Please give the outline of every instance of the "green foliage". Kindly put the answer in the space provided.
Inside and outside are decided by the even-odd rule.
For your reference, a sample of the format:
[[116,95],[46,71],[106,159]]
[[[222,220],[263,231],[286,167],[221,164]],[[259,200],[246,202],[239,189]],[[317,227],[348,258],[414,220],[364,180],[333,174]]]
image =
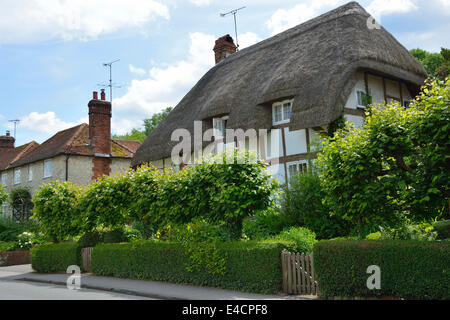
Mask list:
[[[395,241],[320,241],[314,247],[314,265],[321,297],[369,297],[390,296],[411,299],[441,299],[446,300],[450,299],[450,242]],[[369,290],[366,285],[367,280],[370,275],[365,272],[370,265],[379,265],[381,272],[381,289]]]
[[81,267],[81,247],[76,243],[62,243],[60,244],[46,244],[34,246],[31,250],[31,262],[33,270],[38,272],[47,273],[61,271],[65,272],[70,265],[76,265]]
[[41,185],[39,189],[35,194],[33,198],[33,202],[34,206],[33,211],[34,214],[32,218],[38,221],[44,234],[49,237],[55,242],[65,240],[70,236],[74,236],[80,233],[82,225],[81,216],[81,212],[78,207],[78,200],[83,189],[67,181],[65,182],[52,182]]
[[8,196],[2,184],[0,184],[0,214],[4,213],[3,212],[2,206],[5,201],[6,203],[6,201],[8,197]]
[[297,245],[297,252],[307,253],[312,252],[313,246],[317,242],[315,233],[311,231],[306,228],[300,227],[292,227],[285,230],[275,237],[276,240],[282,240],[295,242]]
[[432,226],[433,224],[434,229],[437,233],[438,234],[437,239],[443,240],[444,239],[450,239],[450,220],[441,220],[443,221],[438,221],[433,223]]
[[140,131],[140,130],[134,128],[130,133],[127,133],[123,135],[113,135],[113,139],[127,140],[138,141],[142,143],[146,138],[147,136],[144,131]]
[[253,240],[260,240],[267,239],[281,232],[284,226],[284,224],[279,215],[272,213],[268,214],[263,214],[253,217],[249,217],[243,220],[243,233],[246,239]]
[[103,232],[103,242],[106,243],[116,243],[127,242],[128,240],[128,238],[124,230],[120,228],[118,228],[116,229],[111,230]]
[[429,75],[435,75],[438,68],[443,64],[444,60],[444,58],[441,53],[433,53],[417,48],[418,49],[414,49],[410,50],[411,54],[422,64]]
[[43,234],[39,232],[24,232],[17,236],[18,240],[18,245],[21,250],[30,250],[33,246],[47,242],[47,239],[44,234]]
[[346,235],[350,234],[350,224],[346,221],[338,216],[330,216],[331,209],[322,202],[326,195],[324,189],[321,185],[320,179],[316,171],[314,170],[309,172],[296,175],[291,178],[289,187],[284,187],[284,192],[281,199],[281,215],[283,219],[288,225],[295,226],[303,226],[315,232],[320,239],[328,239],[334,237]]
[[433,231],[434,227],[427,223],[417,224],[413,224],[405,223],[396,228],[384,228],[380,227],[380,240],[412,240],[431,241],[436,240],[437,236],[437,232]]
[[81,236],[77,242],[80,247],[83,248],[90,247],[94,247],[98,244],[102,242],[103,242],[103,233],[95,230],[96,231],[90,231],[86,232]]
[[19,249],[20,247],[18,242],[6,242],[0,241],[0,252],[10,251],[14,251]]
[[450,148],[450,111],[449,104],[450,98],[449,81],[433,81],[423,88],[420,96],[406,110],[397,104],[385,106],[381,108],[372,108],[362,129],[350,128],[337,131],[332,139],[325,139],[322,150],[317,161],[320,171],[321,184],[325,193],[325,204],[332,209],[332,214],[348,221],[357,228],[360,236],[373,232],[380,226],[395,226],[401,223],[405,215],[412,221],[432,220],[448,213],[448,204],[450,193],[450,181],[448,173]]
[[133,140],[143,142],[150,133],[158,126],[161,121],[165,119],[172,109],[170,106],[162,111],[154,114],[151,118],[144,119],[143,123],[144,127],[144,130],[135,129],[137,128],[132,129],[131,133],[127,133],[124,135],[113,135],[113,139]]
[[162,111],[158,113],[153,114],[151,118],[148,119],[144,119],[144,123],[145,131],[144,131],[147,137],[161,122],[162,122],[173,109],[172,107],[168,107]]
[[30,191],[26,188],[17,188],[12,190],[9,194],[9,203],[13,211],[15,219],[20,220],[27,220],[30,216],[33,205],[31,200],[32,198]]
[[188,271],[187,266],[191,264],[191,260],[183,245],[178,243],[146,241],[129,243],[99,245],[94,248],[92,256],[92,269],[94,274],[104,276],[110,276],[158,281],[165,281],[177,283],[191,283],[196,285],[217,287],[244,291],[264,293],[278,293],[281,289],[282,281],[280,253],[284,249],[295,250],[295,244],[287,242],[282,243],[273,241],[258,242],[248,241],[216,243],[217,249],[224,253],[226,257],[225,268],[225,273],[216,273],[204,272],[204,269]]
[[4,217],[0,217],[0,241],[11,242],[18,242],[18,236],[24,232],[31,232],[35,233],[38,232],[39,226],[33,221],[19,221],[9,218]]
[[130,188],[132,181],[130,178],[131,170],[126,173],[120,173],[110,176],[102,176],[87,187],[79,202],[80,211],[83,212],[83,227],[84,231],[91,231],[97,228],[114,228],[122,226],[130,219],[129,214],[129,208],[132,202],[132,195]]

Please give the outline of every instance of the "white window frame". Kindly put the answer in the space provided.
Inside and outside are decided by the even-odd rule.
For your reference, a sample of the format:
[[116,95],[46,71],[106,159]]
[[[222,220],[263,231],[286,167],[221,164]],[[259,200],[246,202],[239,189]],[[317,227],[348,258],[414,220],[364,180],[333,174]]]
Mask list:
[[366,108],[366,106],[362,104],[362,94],[366,95],[366,92],[363,90],[357,90],[357,107],[362,108]]
[[[305,165],[305,169],[308,170],[309,165],[307,160],[299,160],[301,161],[296,161],[287,163],[288,181],[290,180],[292,176],[291,171],[291,166],[297,166],[297,170],[296,173],[300,172],[300,165]],[[304,170],[303,172],[305,172]]]
[[[272,108],[272,121],[273,125],[277,125],[289,123],[292,113],[293,99],[289,99],[282,101],[273,103]],[[281,120],[277,121],[275,116],[277,107],[281,107]],[[286,115],[284,111],[284,106],[288,104],[290,104],[289,116]]]
[[[229,116],[222,116],[224,117],[213,118],[213,135],[216,140],[225,138],[226,130],[226,125],[229,118]],[[220,131],[220,128],[217,128],[217,124],[219,123],[223,123],[223,132]]]
[[[43,166],[43,178],[47,178],[52,177],[52,160],[45,160]],[[47,164],[50,163],[50,173],[46,172],[46,164]]]
[[19,168],[15,169],[14,168],[13,175],[13,184],[16,185],[20,184],[21,182],[21,169]]
[[30,164],[28,167],[28,181],[32,181],[33,179],[33,165]]
[[7,172],[3,172],[1,175],[1,184],[6,187],[8,186],[8,174]]

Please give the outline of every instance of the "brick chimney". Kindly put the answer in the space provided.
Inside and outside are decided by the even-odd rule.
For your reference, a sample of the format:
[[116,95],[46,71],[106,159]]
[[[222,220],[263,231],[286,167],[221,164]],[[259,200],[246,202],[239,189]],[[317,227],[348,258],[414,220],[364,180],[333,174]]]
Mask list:
[[235,44],[234,43],[233,38],[228,34],[220,38],[215,41],[214,51],[215,55],[215,60],[216,64],[218,63],[227,57],[227,56],[232,54],[236,52],[237,48]]
[[14,149],[15,139],[15,138],[10,136],[10,132],[8,131],[6,131],[6,135],[4,136],[0,136],[0,154],[6,153],[6,152],[11,150]]
[[93,94],[93,99],[88,103],[89,113],[89,142],[94,152],[93,165],[93,180],[94,180],[103,175],[109,175],[110,171],[111,155],[111,103],[105,100],[104,90],[101,91],[101,100],[98,100],[98,93],[94,91]]

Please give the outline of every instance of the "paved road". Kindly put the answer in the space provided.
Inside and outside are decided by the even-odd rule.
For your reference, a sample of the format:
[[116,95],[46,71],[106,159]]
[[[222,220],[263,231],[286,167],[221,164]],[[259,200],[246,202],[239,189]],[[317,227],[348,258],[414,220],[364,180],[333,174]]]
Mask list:
[[69,290],[66,286],[33,282],[27,282],[19,280],[23,273],[27,273],[31,270],[29,265],[21,265],[23,266],[5,267],[0,268],[0,300],[126,300],[147,299],[149,298],[98,290],[87,289],[73,290]]

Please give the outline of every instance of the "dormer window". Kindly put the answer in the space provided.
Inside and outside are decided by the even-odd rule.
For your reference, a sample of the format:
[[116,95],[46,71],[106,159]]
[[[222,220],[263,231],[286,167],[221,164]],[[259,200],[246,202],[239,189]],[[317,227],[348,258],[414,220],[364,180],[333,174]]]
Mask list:
[[272,108],[273,120],[273,125],[285,124],[290,122],[291,113],[292,109],[292,100],[285,100],[287,101],[278,102],[273,104]]
[[222,139],[225,137],[226,127],[227,121],[229,117],[227,116],[223,116],[225,117],[217,118],[213,118],[213,124],[214,136],[216,140],[221,139]]

